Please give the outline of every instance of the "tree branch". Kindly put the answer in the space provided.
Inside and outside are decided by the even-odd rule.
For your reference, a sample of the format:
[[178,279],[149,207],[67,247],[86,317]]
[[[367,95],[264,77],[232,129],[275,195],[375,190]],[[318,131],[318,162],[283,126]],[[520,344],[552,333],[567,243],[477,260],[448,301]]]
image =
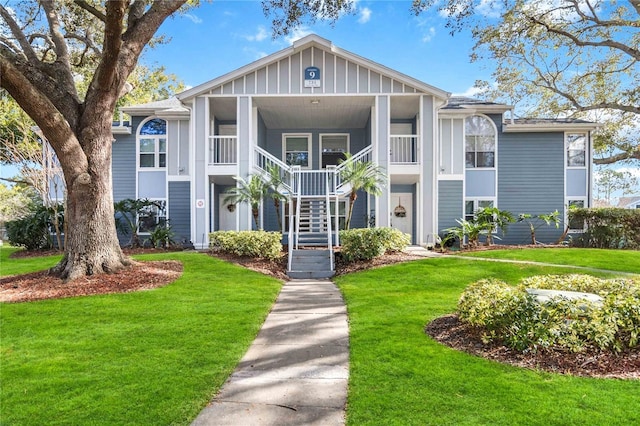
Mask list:
[[552,26],[533,16],[525,16],[535,25],[539,25],[545,28],[549,32],[569,39],[576,45],[582,47],[590,46],[593,47],[606,47],[621,51],[638,60],[640,60],[640,51],[617,41],[608,39],[597,41],[584,41],[569,32]]
[[31,62],[36,65],[40,62],[36,54],[19,25],[15,21],[11,16],[4,6],[0,5],[0,17],[5,21],[19,44],[22,51],[17,51],[14,53],[23,55],[25,59]]
[[613,155],[607,157],[595,158],[593,160],[594,164],[599,165],[604,165],[613,164],[617,162],[628,160],[636,160],[640,161],[640,146],[634,150],[629,152],[624,152]]
[[54,64],[56,71],[55,79],[56,77],[60,83],[64,85],[64,90],[71,94],[77,99],[77,91],[73,77],[71,68],[69,51],[63,35],[61,31],[61,27],[58,12],[55,10],[53,2],[45,1],[41,3],[46,15],[50,33],[55,51],[56,57]]
[[3,77],[0,83],[22,108],[36,123],[55,151],[65,171],[66,182],[73,182],[75,178],[86,171],[88,165],[87,158],[80,146],[68,119],[61,113],[47,96],[23,74],[22,70],[13,63],[6,59],[4,55],[0,55],[0,73]]
[[106,15],[102,12],[84,0],[74,0],[74,3],[79,7],[88,12],[92,15],[98,19],[103,22],[106,22]]

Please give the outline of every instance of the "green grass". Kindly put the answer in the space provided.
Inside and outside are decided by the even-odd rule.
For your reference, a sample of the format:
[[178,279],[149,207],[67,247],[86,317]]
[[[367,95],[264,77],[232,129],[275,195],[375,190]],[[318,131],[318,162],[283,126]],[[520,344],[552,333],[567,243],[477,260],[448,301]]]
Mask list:
[[54,266],[62,257],[62,255],[57,255],[42,257],[30,257],[10,259],[9,256],[20,249],[8,246],[2,246],[0,249],[0,276],[7,276],[27,273],[50,268]]
[[[200,254],[177,253],[166,255],[149,255],[142,259],[178,259],[186,265],[183,277],[167,287],[144,292],[0,305],[0,376],[1,381],[0,412],[1,424],[189,424],[224,382],[256,334],[277,294],[279,282]],[[432,340],[424,332],[425,325],[432,319],[455,310],[456,301],[468,283],[491,276],[513,283],[528,275],[571,272],[569,268],[484,262],[452,258],[441,258],[396,265],[336,278],[348,304],[350,328],[350,376],[347,420],[349,425],[507,425],[640,424],[640,381],[578,378],[515,368],[455,351]],[[543,256],[550,248],[509,252],[487,252],[506,257],[518,252],[523,260],[572,264],[637,272],[638,252],[565,249]],[[9,248],[0,248],[0,266],[2,275],[21,273],[53,266],[58,258],[7,259]]]
[[466,256],[487,258],[521,260],[540,262],[554,264],[571,265],[616,271],[620,271],[636,273],[640,273],[640,251],[624,250],[589,249],[567,248],[537,248],[535,249],[524,249],[494,250],[463,253],[459,253]]
[[[177,253],[138,257],[144,260],[175,259],[183,262],[185,270],[181,278],[166,287],[137,293],[83,297],[16,304],[2,304],[0,308],[1,334],[0,373],[2,386],[0,395],[1,423],[9,425],[81,424],[102,425],[189,424],[207,403],[232,371],[256,335],[274,301],[280,287],[278,281],[197,253]],[[50,267],[56,262],[54,258],[7,260],[7,248],[2,248],[2,274],[11,274]]]
[[336,280],[344,295],[348,307],[350,327],[350,375],[347,418],[348,425],[473,425],[488,424],[519,425],[640,424],[640,380],[630,381],[580,378],[526,370],[500,364],[453,350],[434,341],[424,333],[424,327],[432,319],[455,310],[457,299],[468,284],[482,278],[495,277],[514,283],[523,277],[537,274],[573,272],[567,269],[442,258],[397,265],[339,277]]

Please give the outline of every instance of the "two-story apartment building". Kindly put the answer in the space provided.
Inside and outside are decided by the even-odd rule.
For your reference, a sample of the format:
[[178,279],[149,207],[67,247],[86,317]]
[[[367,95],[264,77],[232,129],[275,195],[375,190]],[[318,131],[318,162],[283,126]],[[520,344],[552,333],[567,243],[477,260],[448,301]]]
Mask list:
[[[226,190],[237,183],[233,177],[264,173],[274,166],[286,182],[282,189],[292,201],[281,206],[287,235],[290,227],[301,232],[300,218],[313,211],[320,209],[330,224],[307,224],[306,231],[335,229],[345,220],[348,186],[340,180],[339,164],[346,152],[354,154],[354,161],[372,161],[387,170],[389,183],[378,198],[361,194],[356,203],[351,227],[392,226],[410,234],[414,244],[434,243],[437,235],[480,207],[492,205],[515,213],[543,214],[556,210],[564,214],[569,205],[589,206],[591,202],[591,132],[596,128],[593,123],[571,120],[513,120],[505,116],[511,106],[459,97],[337,47],[316,35],[307,36],[285,49],[179,94],[174,99],[123,108],[133,118],[127,127],[116,129],[113,153],[114,199],[147,198],[162,201],[165,207],[157,215],[168,217],[175,233],[193,242],[197,248],[207,247],[209,231],[252,229],[251,211],[247,204],[229,205],[224,202]],[[527,224],[513,224],[504,242],[525,244],[530,240]],[[260,215],[263,229],[278,230],[273,204],[264,201]],[[539,240],[551,242],[563,232],[551,226],[538,231]]]

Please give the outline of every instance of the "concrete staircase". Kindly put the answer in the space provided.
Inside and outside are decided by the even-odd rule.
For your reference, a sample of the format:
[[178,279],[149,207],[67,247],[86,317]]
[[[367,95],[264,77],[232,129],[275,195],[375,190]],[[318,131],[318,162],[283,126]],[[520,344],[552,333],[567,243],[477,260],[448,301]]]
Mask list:
[[332,277],[335,273],[332,263],[332,253],[328,247],[329,229],[327,206],[325,199],[319,198],[300,199],[297,229],[297,247],[290,252],[291,259],[290,268],[286,273],[290,278],[299,279],[319,279]]

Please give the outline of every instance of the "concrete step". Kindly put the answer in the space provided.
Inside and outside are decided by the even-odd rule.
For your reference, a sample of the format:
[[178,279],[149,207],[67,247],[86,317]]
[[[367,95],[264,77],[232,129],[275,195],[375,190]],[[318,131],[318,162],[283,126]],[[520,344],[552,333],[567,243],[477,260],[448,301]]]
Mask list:
[[293,279],[317,279],[330,278],[335,275],[335,271],[287,271],[288,276]]

